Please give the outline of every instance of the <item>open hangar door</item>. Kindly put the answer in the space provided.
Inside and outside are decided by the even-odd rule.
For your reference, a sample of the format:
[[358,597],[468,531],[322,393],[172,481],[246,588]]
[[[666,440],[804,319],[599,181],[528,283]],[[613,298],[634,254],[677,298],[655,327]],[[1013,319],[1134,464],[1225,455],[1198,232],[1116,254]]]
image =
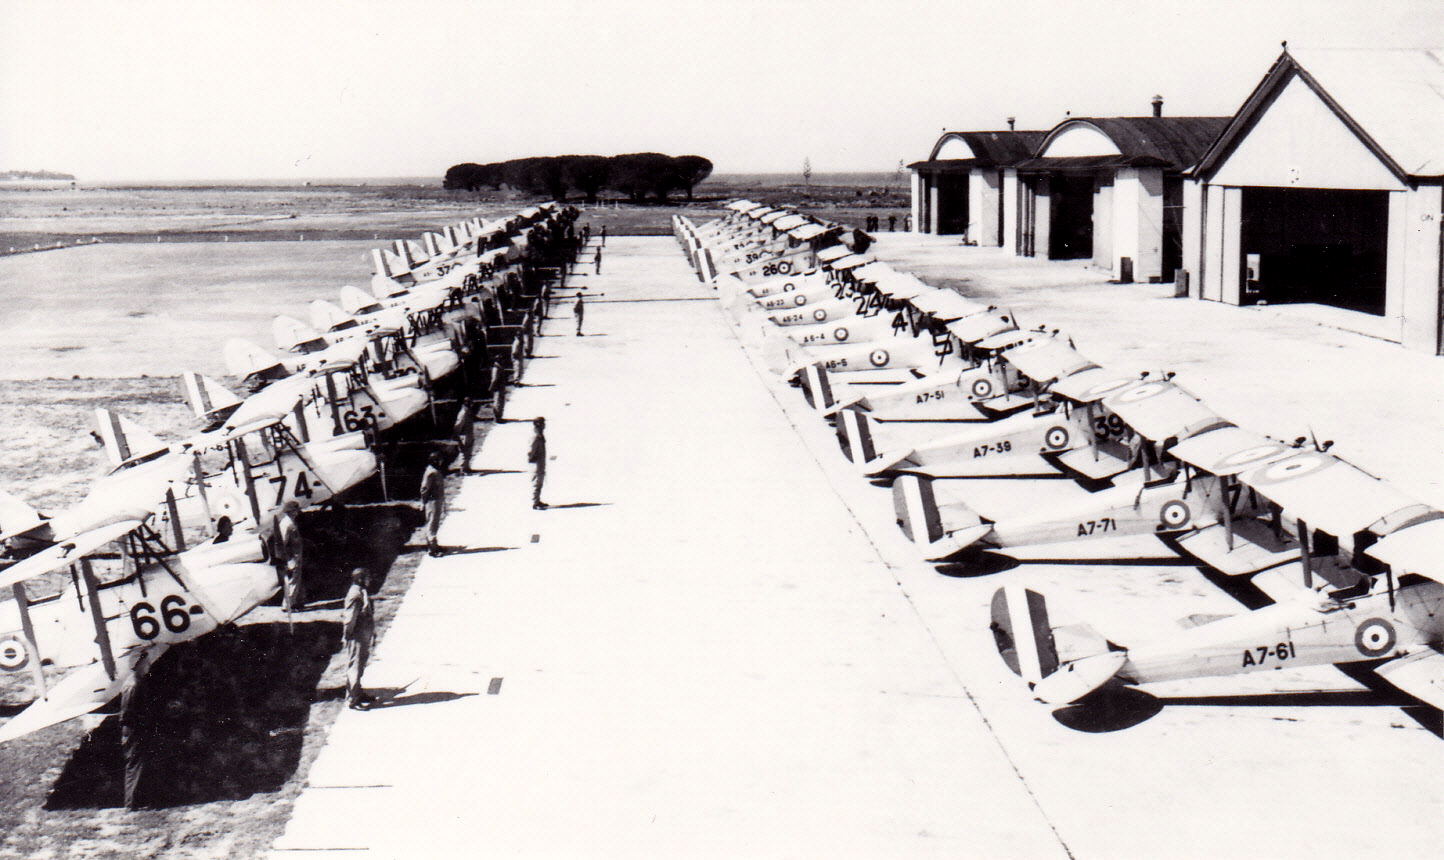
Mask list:
[[1248,187],[1242,188],[1241,231],[1243,302],[1318,303],[1378,315],[1385,312],[1385,268],[1387,252],[1388,195],[1387,191]]
[[938,198],[937,235],[956,235],[966,233],[969,221],[969,173],[943,173],[939,175],[937,191]]
[[1086,259],[1093,257],[1093,238],[1094,196],[1097,182],[1092,174],[1053,173],[1050,178],[1050,226],[1048,255],[1050,259]]

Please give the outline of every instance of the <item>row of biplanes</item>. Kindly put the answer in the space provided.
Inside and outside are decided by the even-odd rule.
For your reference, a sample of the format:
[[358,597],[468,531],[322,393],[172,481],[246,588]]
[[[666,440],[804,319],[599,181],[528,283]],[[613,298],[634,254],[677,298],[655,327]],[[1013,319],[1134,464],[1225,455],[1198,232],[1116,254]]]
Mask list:
[[[1117,560],[1107,547],[1149,547],[1141,552],[1189,558],[1233,582],[1248,576],[1269,605],[1227,617],[1193,616],[1176,635],[1123,647],[1082,623],[1061,623],[1038,592],[1015,586],[1000,588],[991,599],[991,629],[1004,662],[1046,703],[1074,703],[1105,687],[1365,661],[1387,682],[1438,709],[1444,702],[1444,514],[1340,458],[1309,436],[1287,442],[1238,426],[1173,381],[1173,374],[1135,373],[1099,366],[1058,331],[1021,329],[1009,311],[933,287],[866,254],[867,235],[751,201],[736,201],[726,216],[700,225],[678,218],[674,230],[694,265],[770,368],[801,387],[811,407],[835,425],[843,453],[861,474],[891,486],[898,524],[927,560],[966,564],[992,552],[1020,559]],[[985,478],[1016,479],[1006,501],[979,491]]]
[[387,498],[385,460],[404,443],[442,427],[437,408],[490,383],[521,361],[547,286],[575,254],[574,211],[547,204],[495,221],[472,219],[372,253],[371,290],[343,286],[338,301],[312,301],[309,324],[288,316],[277,317],[272,330],[278,353],[238,339],[224,345],[227,366],[246,388],[243,396],[196,372],[183,375],[184,394],[203,429],[171,444],[108,409],[97,409],[97,430],[111,468],[77,505],[53,515],[39,513],[14,496],[0,494],[0,586],[10,593],[0,607],[0,672],[31,677],[35,701],[0,727],[0,743],[99,709],[146,672],[171,645],[197,638],[242,616],[278,592],[279,521],[287,514],[340,504],[362,493]]

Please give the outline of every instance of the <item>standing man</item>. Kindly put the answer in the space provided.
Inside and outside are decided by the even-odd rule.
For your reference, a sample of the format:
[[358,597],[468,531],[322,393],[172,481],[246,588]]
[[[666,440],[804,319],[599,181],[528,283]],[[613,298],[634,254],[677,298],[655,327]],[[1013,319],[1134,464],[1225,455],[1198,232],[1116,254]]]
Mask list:
[[420,497],[427,533],[427,546],[429,555],[433,557],[442,555],[437,537],[444,506],[444,481],[443,474],[444,462],[440,452],[434,452],[429,459],[427,468],[423,474],[420,490]]
[[576,321],[576,336],[583,336],[584,303],[582,294],[578,292],[574,306],[574,314]]
[[281,570],[283,609],[288,613],[301,609],[305,602],[303,574],[304,568],[304,543],[299,526],[300,504],[293,499],[286,502],[276,522],[274,541]]
[[124,804],[127,809],[141,808],[145,801],[142,790],[151,727],[143,685],[147,684],[145,673],[138,673],[121,690],[120,727],[124,774]]
[[359,710],[370,709],[375,699],[364,691],[361,681],[374,639],[374,604],[367,587],[367,571],[363,566],[352,570],[351,583],[344,602],[343,619],[343,635],[347,656],[347,673],[346,700],[349,708]]
[[528,461],[534,465],[533,486],[533,509],[537,510],[546,509],[547,505],[541,501],[541,495],[546,473],[547,455],[547,447],[545,435],[545,417],[538,416],[534,420],[534,435],[528,457]]
[[605,224],[600,228],[600,245],[605,246],[607,235],[607,228]]
[[[595,275],[600,275],[602,263],[602,245],[599,245],[595,252],[594,260],[595,266]],[[604,227],[602,231],[606,231]]]
[[504,420],[503,415],[505,403],[507,379],[507,369],[498,361],[492,365],[489,389],[493,422],[500,422]]
[[453,436],[456,440],[459,448],[459,471],[463,474],[471,474],[470,464],[474,445],[474,427],[476,411],[476,401],[470,397],[465,397],[462,402],[453,426]]

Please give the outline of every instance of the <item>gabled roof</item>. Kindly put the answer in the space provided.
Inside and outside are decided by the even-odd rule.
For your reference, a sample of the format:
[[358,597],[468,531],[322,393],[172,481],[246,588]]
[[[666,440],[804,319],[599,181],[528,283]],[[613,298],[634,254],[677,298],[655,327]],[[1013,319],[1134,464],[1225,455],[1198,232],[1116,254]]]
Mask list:
[[[1076,117],[1065,120],[1050,130],[1035,152],[1041,156],[1059,135],[1079,125],[1091,126],[1110,139],[1119,151],[1120,164],[1163,166],[1167,170],[1183,172],[1197,164],[1211,144],[1230,122],[1230,117],[1149,116],[1145,117]],[[1046,163],[1046,157],[1033,160]]]
[[1444,49],[1355,49],[1285,50],[1201,160],[1198,171],[1203,176],[1213,175],[1291,80],[1298,76],[1399,179],[1444,177]]

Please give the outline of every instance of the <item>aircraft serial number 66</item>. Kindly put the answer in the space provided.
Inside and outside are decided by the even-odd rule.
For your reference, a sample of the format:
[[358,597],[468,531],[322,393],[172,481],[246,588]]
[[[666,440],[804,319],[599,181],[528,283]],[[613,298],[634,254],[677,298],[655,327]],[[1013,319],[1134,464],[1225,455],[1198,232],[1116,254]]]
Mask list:
[[179,634],[190,628],[190,613],[196,609],[187,609],[185,599],[179,595],[169,595],[160,600],[160,619],[155,616],[156,608],[147,602],[138,602],[131,608],[130,615],[135,634],[141,639],[147,641],[155,639],[160,633],[164,623],[164,629],[173,634]]

